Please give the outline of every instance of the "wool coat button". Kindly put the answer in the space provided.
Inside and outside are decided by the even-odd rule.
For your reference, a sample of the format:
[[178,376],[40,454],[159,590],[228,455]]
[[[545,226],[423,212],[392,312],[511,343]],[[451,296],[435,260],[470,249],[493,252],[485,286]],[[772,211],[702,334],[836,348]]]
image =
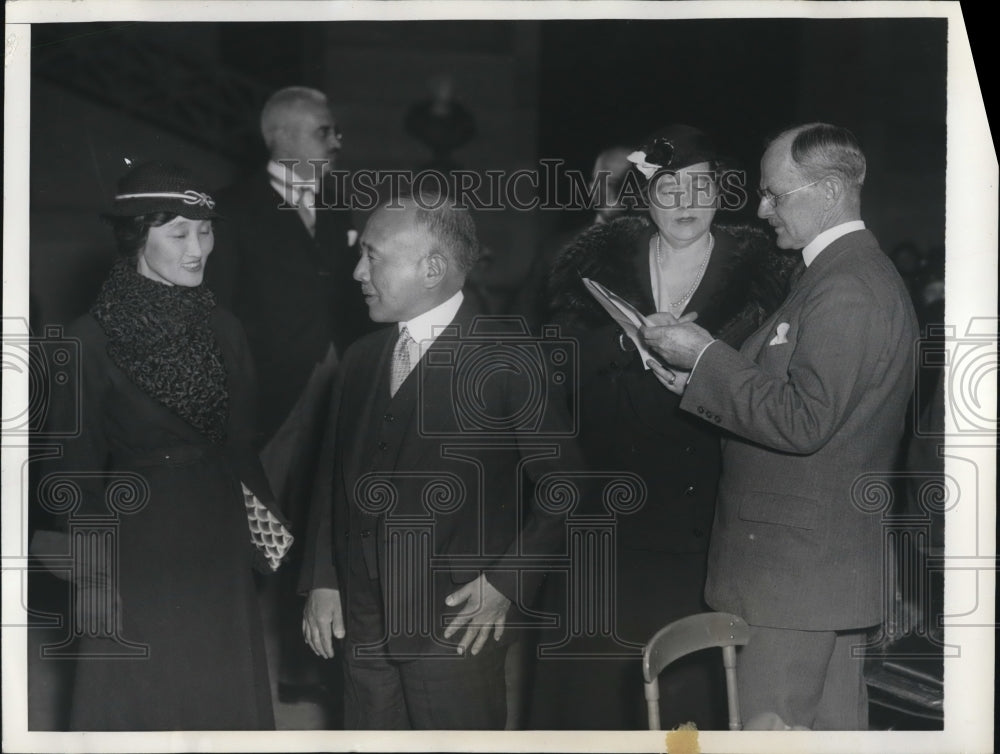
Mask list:
[[386,442],[384,441],[379,441],[377,445],[378,449],[385,451],[388,446]]
[[690,485],[684,490],[684,494],[689,497],[694,495],[696,490],[696,489],[694,485]]

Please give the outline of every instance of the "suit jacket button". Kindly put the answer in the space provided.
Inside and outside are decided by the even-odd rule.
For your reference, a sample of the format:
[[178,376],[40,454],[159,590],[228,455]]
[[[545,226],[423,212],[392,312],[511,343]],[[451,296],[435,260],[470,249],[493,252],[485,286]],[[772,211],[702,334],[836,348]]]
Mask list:
[[694,446],[690,445],[689,445],[684,448],[684,453],[690,455],[694,454],[695,450]]
[[388,445],[385,441],[379,441],[377,444],[378,449],[383,451],[387,449]]
[[704,407],[700,406],[697,408],[697,412],[700,414],[704,414],[706,412],[705,411]]
[[714,418],[715,423],[719,424],[720,422],[721,424],[721,417],[717,415]]
[[389,413],[386,413],[383,418],[384,418],[384,421],[389,422],[389,423],[394,422],[395,418],[393,414]]
[[696,490],[696,489],[694,485],[690,485],[684,490],[684,494],[689,497],[694,495]]
[[367,538],[371,536],[371,530],[369,529],[365,529],[361,531],[361,537],[363,538]]

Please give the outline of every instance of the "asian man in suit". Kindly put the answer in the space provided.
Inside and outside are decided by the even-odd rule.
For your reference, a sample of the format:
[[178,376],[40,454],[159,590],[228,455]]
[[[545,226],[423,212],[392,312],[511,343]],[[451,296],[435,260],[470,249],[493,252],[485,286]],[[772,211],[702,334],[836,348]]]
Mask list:
[[514,617],[538,586],[537,573],[518,572],[519,557],[552,553],[565,535],[564,515],[536,496],[525,506],[519,499],[525,483],[583,468],[582,457],[569,437],[571,427],[563,396],[531,385],[531,369],[513,369],[501,362],[509,347],[530,359],[542,353],[516,333],[506,342],[502,321],[481,319],[461,288],[479,253],[475,227],[468,211],[441,197],[424,195],[384,205],[371,216],[360,239],[361,257],[354,271],[374,321],[395,324],[359,340],[345,355],[334,400],[332,443],[324,451],[325,490],[314,498],[300,590],[309,593],[303,619],[304,638],[320,657],[333,657],[335,639],[343,638],[346,729],[501,729],[506,717],[504,659]]
[[854,136],[846,129],[816,122],[787,130],[770,143],[761,161],[759,216],[773,225],[779,248],[802,251],[801,275],[776,313],[737,351],[714,339],[694,322],[661,314],[641,335],[664,364],[651,363],[666,388],[683,394],[681,408],[731,433],[723,442],[723,469],[710,551],[706,598],[712,608],[742,615],[751,626],[751,638],[738,659],[740,701],[745,719],[775,712],[787,726],[834,730],[867,729],[867,698],[860,649],[869,629],[883,621],[883,527],[879,516],[865,510],[863,483],[893,471],[914,378],[913,353],[919,331],[906,286],[861,219],[860,194],[867,162]]

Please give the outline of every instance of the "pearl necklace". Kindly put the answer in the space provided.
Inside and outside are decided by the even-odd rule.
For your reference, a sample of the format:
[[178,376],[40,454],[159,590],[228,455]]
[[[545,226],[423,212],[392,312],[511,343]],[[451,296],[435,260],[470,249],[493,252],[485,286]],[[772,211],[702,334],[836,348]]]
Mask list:
[[[714,236],[709,232],[709,243],[697,274],[694,281],[691,286],[682,297],[675,302],[667,301],[669,309],[676,309],[689,300],[697,288],[701,281],[712,251],[714,247]],[[656,257],[658,269],[662,269],[661,246],[661,238],[658,232],[656,235]]]

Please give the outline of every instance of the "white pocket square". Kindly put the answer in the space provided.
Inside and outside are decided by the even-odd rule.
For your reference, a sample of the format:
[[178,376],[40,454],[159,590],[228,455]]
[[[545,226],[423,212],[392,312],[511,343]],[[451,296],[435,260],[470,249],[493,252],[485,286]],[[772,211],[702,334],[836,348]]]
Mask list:
[[786,322],[782,322],[777,327],[775,336],[770,341],[768,345],[771,346],[784,344],[788,342],[787,335],[790,325]]

